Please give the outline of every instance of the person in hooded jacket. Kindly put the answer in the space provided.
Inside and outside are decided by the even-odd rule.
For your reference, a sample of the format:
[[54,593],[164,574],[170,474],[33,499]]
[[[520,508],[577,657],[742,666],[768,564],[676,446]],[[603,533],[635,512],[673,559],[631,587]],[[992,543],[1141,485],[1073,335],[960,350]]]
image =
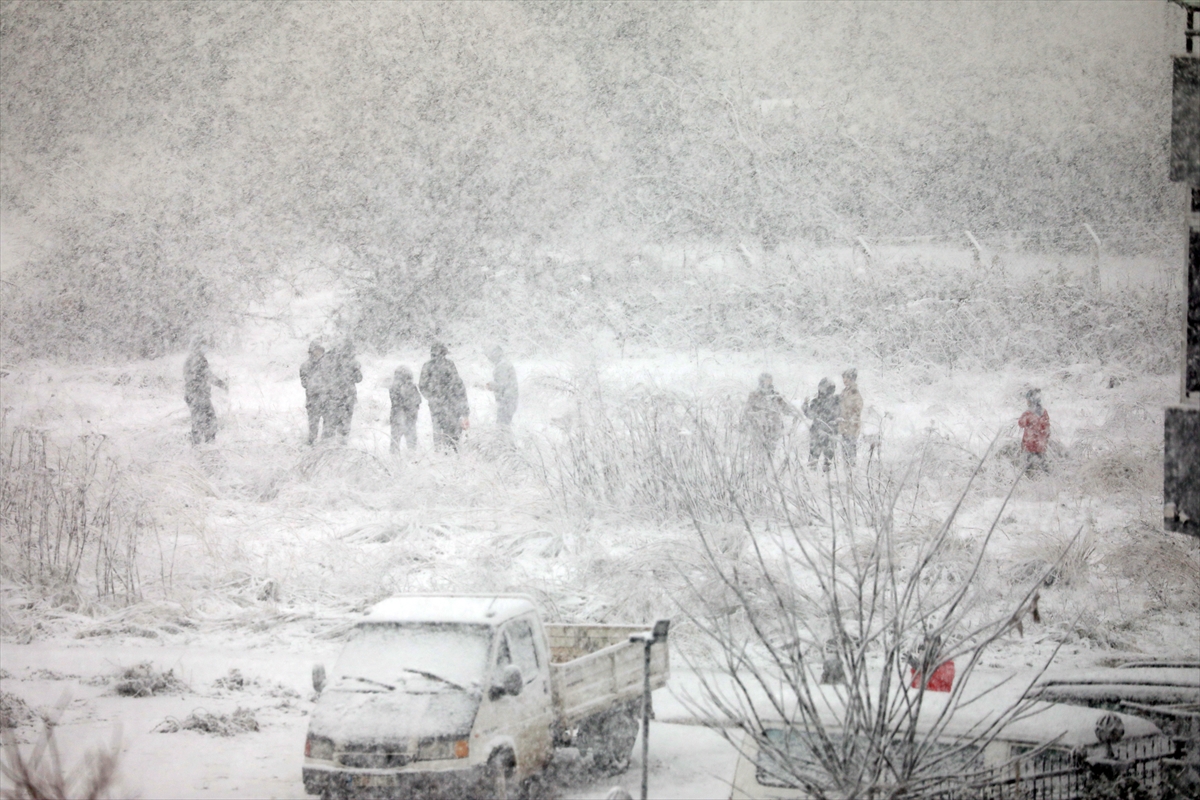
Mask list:
[[813,421],[810,430],[810,446],[809,469],[815,469],[818,463],[823,461],[823,471],[829,472],[835,453],[835,443],[837,439],[840,413],[840,399],[835,393],[835,384],[827,378],[822,378],[819,383],[816,397],[805,401],[801,409]]
[[352,342],[347,339],[324,356],[328,390],[325,403],[326,425],[322,438],[336,435],[343,444],[348,440],[353,412],[357,399],[356,384],[362,381],[361,367],[355,356]]
[[464,384],[454,364],[448,357],[448,348],[440,342],[435,342],[431,347],[431,358],[421,367],[419,389],[429,405],[432,422],[435,447],[440,450],[457,450],[462,431],[469,426],[469,407]]
[[1050,435],[1050,419],[1048,411],[1043,408],[1039,389],[1034,388],[1026,392],[1027,410],[1019,417],[1018,424],[1022,431],[1022,449],[1025,456],[1027,474],[1046,471],[1045,454],[1048,446]]
[[[320,432],[322,420],[326,415],[327,380],[324,361],[325,351],[319,341],[314,340],[309,344],[307,360],[301,365],[299,372],[301,383],[305,391],[305,405],[308,418],[308,445],[314,444]],[[325,424],[328,431],[329,422],[326,418]]]
[[417,417],[422,398],[413,378],[411,369],[403,365],[396,368],[389,391],[391,404],[390,408],[391,452],[396,453],[400,452],[400,444],[402,437],[406,442],[409,450],[415,449],[417,444],[416,425]]
[[227,389],[225,382],[215,376],[212,372],[205,354],[206,338],[197,336],[193,341],[188,355],[185,360],[183,369],[185,401],[189,409],[191,421],[190,439],[193,445],[214,442],[217,430],[216,417],[211,398],[211,386],[215,385],[223,389]]
[[493,365],[493,380],[487,383],[486,388],[495,394],[497,410],[497,424],[504,427],[510,427],[518,402],[518,388],[516,371],[501,347],[495,346],[486,354]]
[[856,463],[857,449],[857,440],[860,432],[863,401],[857,386],[857,372],[854,367],[843,372],[842,376],[844,387],[839,399],[839,420],[838,427],[847,462],[852,466]]
[[750,393],[747,399],[744,414],[745,423],[752,436],[764,446],[768,457],[772,456],[782,436],[784,428],[783,414],[798,418],[801,413],[774,388],[772,375],[764,372],[759,376],[757,388]]

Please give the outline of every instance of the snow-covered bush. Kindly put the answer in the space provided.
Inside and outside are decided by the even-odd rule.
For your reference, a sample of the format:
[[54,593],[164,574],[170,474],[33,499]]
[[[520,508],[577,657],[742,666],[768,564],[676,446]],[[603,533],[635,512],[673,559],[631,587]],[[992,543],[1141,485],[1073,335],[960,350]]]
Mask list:
[[746,432],[740,403],[718,399],[707,401],[668,392],[641,391],[618,397],[607,397],[593,382],[585,378],[566,386],[577,403],[561,441],[552,442],[540,459],[547,491],[568,511],[599,507],[629,509],[661,519],[734,519],[737,507],[761,509],[771,487],[772,469],[778,471],[774,479],[807,482],[798,454],[790,450],[791,438],[785,440],[783,458],[772,467],[758,439]]
[[18,727],[34,719],[34,714],[24,700],[15,693],[0,691],[0,730]]
[[174,673],[173,668],[163,671],[148,661],[118,671],[114,678],[113,693],[123,697],[147,697],[162,694],[169,694],[187,691],[187,687]]
[[138,552],[153,529],[156,522],[143,505],[124,493],[122,467],[108,454],[104,436],[84,435],[59,448],[45,431],[9,426],[6,420],[0,431],[0,514],[4,521],[2,536],[3,552],[0,568],[6,578],[31,587],[61,604],[79,607],[89,596],[101,601],[132,602],[142,599]]
[[519,338],[531,346],[545,347],[576,338],[612,337],[619,345],[672,349],[753,352],[764,348],[826,357],[873,358],[888,368],[994,370],[1012,366],[1037,371],[1086,362],[1157,374],[1178,368],[1178,301],[1167,291],[1143,287],[1100,292],[1078,277],[1058,270],[1013,277],[967,269],[936,269],[914,258],[859,274],[828,253],[815,252],[795,261],[779,254],[765,258],[760,268],[751,272],[697,272],[675,263],[644,270],[619,270],[612,280],[580,280],[595,271],[585,264],[562,270],[550,281],[490,280],[479,303],[467,307],[456,334],[462,338]]
[[[191,335],[220,328],[229,321],[235,300],[228,276],[205,266],[209,257],[198,252],[182,230],[166,232],[172,221],[159,209],[152,219],[134,219],[124,213],[101,219],[89,216],[86,228],[73,218],[56,232],[55,245],[46,246],[22,268],[21,280],[5,289],[5,310],[0,332],[7,358],[53,357],[73,361],[114,360],[160,357],[186,346]],[[246,271],[237,277],[239,302],[252,292],[253,277]]]
[[197,709],[182,720],[170,716],[154,728],[157,733],[172,733],[188,730],[222,736],[232,736],[239,733],[260,731],[260,727],[252,709],[239,707],[229,714]]
[[[1038,592],[1052,564],[997,606],[978,586],[989,542],[1005,509],[1003,504],[982,540],[966,547],[953,532],[957,512],[971,487],[969,482],[952,510],[934,530],[908,533],[895,510],[905,481],[883,473],[856,483],[833,481],[815,490],[773,479],[769,510],[756,512],[738,505],[737,546],[729,547],[731,529],[693,520],[713,578],[692,588],[679,603],[680,612],[708,640],[710,661],[696,662],[697,667],[715,667],[720,679],[701,678],[701,696],[692,699],[719,731],[737,745],[735,730],[752,738],[790,782],[820,797],[862,797],[882,788],[906,796],[968,791],[971,755],[1025,707],[1019,698],[992,706],[986,720],[946,744],[959,710],[976,701],[965,689],[988,649],[1030,615],[1036,620]],[[768,736],[768,728],[798,731],[810,756],[798,761],[787,743]],[[941,700],[925,688],[950,663],[952,681]],[[799,510],[815,505],[821,517],[803,515]]]

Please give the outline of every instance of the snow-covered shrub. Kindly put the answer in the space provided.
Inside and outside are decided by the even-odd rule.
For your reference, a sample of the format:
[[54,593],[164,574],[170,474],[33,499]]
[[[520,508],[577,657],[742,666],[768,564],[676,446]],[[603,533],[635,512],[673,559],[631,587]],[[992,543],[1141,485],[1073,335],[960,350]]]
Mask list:
[[759,439],[744,428],[741,404],[730,401],[707,401],[667,392],[644,391],[610,398],[585,379],[568,386],[576,401],[576,411],[561,440],[551,442],[542,458],[543,476],[547,490],[567,509],[603,507],[640,510],[658,518],[734,519],[737,506],[759,508],[769,490],[772,470],[778,470],[781,480],[807,482],[799,457],[786,436],[775,461],[768,458]]
[[[964,689],[986,652],[1030,614],[1036,619],[1038,592],[1051,565],[999,602],[979,589],[988,546],[1004,511],[1003,503],[981,540],[969,545],[952,533],[960,506],[971,488],[969,481],[951,510],[934,529],[905,530],[913,515],[896,512],[905,483],[901,476],[884,473],[859,482],[832,480],[818,491],[772,478],[768,509],[739,508],[742,546],[733,552],[723,545],[729,530],[693,520],[712,578],[705,584],[696,583],[678,600],[680,613],[709,641],[708,658],[693,662],[702,683],[701,696],[692,698],[699,712],[736,746],[739,732],[754,739],[761,753],[766,751],[790,782],[822,797],[861,797],[881,787],[904,796],[968,796],[971,769],[964,768],[972,748],[982,747],[1025,706],[1019,699],[994,706],[985,722],[949,748],[938,743],[959,710],[976,701]],[[927,693],[921,675],[934,675],[951,661],[954,676],[943,703]],[[789,746],[765,733],[770,728],[799,731],[810,757],[800,763]],[[796,510],[815,505],[822,513],[805,518]],[[715,669],[722,679],[707,679],[705,669]]]
[[78,603],[84,590],[98,599],[131,602],[141,599],[141,580],[138,568],[138,551],[155,522],[143,505],[124,492],[122,467],[107,453],[105,436],[82,435],[64,447],[57,447],[47,432],[4,424],[0,433],[0,512],[4,517],[2,571],[7,576],[67,603]]
[[564,339],[611,336],[623,351],[628,346],[749,352],[765,349],[853,358],[869,355],[889,367],[992,370],[1011,365],[1035,371],[1088,361],[1160,374],[1178,367],[1178,307],[1171,294],[1150,287],[1101,292],[1073,277],[1051,272],[1012,278],[970,270],[933,270],[911,260],[861,276],[832,260],[813,255],[791,265],[781,256],[771,257],[757,274],[741,276],[669,268],[622,272],[620,280],[559,283],[494,280],[479,303],[466,309],[454,329],[460,339],[517,337],[536,346],[556,345]]
[[252,288],[259,278],[243,263],[234,277],[224,268],[185,221],[186,209],[158,207],[144,197],[145,207],[140,210],[70,215],[61,220],[46,244],[22,268],[21,280],[5,288],[5,311],[0,327],[0,338],[7,357],[19,359],[46,357],[83,361],[158,357],[185,347],[194,333],[224,329],[240,301],[257,292]]
[[230,736],[245,732],[256,732],[261,729],[252,709],[239,707],[229,714],[209,712],[198,708],[182,720],[170,716],[153,730],[160,733],[173,733],[185,730],[192,730],[222,736]]
[[183,692],[187,690],[187,686],[175,675],[173,669],[163,671],[157,668],[150,662],[146,661],[117,672],[112,690],[114,694],[125,697],[142,697]]
[[1148,611],[1164,611],[1196,615],[1200,610],[1200,543],[1193,538],[1166,533],[1147,524],[1142,523],[1121,531],[1118,541],[1099,557],[1108,570],[1126,579],[1132,587],[1145,587],[1149,601]]
[[0,691],[0,729],[16,728],[34,719],[34,714],[24,700],[19,696],[13,693]]

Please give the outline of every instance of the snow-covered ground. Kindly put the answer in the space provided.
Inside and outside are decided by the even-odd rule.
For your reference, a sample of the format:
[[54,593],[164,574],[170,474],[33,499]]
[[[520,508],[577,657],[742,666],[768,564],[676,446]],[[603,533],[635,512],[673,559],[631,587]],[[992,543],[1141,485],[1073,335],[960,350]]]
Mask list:
[[[1194,541],[1161,533],[1161,407],[1174,399],[1178,379],[1080,362],[1042,373],[954,371],[927,365],[893,370],[870,362],[830,363],[812,353],[622,350],[603,338],[554,353],[513,351],[522,391],[512,450],[495,431],[485,342],[451,346],[474,409],[467,447],[456,457],[431,451],[427,409],[421,408],[419,449],[394,457],[388,452],[387,387],[396,365],[421,366],[424,349],[360,354],[364,374],[348,447],[306,448],[303,396],[296,371],[326,309],[317,301],[294,305],[288,322],[251,325],[219,342],[208,356],[230,390],[213,392],[221,428],[215,445],[194,449],[187,443],[188,417],[181,390],[182,356],[119,365],[72,367],[34,362],[10,367],[3,379],[5,426],[42,431],[64,448],[82,434],[104,434],[108,454],[121,466],[122,502],[150,510],[157,524],[139,551],[139,601],[124,608],[83,591],[71,599],[44,597],[5,574],[2,590],[2,690],[46,712],[65,702],[57,733],[67,764],[119,736],[122,786],[144,797],[296,797],[303,794],[300,772],[314,661],[332,662],[348,615],[392,593],[423,590],[529,592],[550,620],[640,622],[678,614],[671,565],[699,552],[690,526],[617,508],[566,512],[548,488],[546,458],[574,421],[579,386],[599,387],[615,400],[646,389],[739,404],[762,371],[770,371],[783,394],[798,405],[821,379],[856,365],[865,402],[864,433],[880,437],[884,463],[897,474],[924,452],[926,465],[913,496],[918,517],[940,521],[993,439],[1011,448],[1026,386],[1040,386],[1063,454],[1050,475],[1023,482],[1000,518],[980,586],[997,602],[1041,565],[1054,561],[1081,528],[1078,553],[1042,593],[1042,621],[1002,638],[985,663],[989,669],[1030,671],[1060,642],[1060,666],[1092,664],[1125,653],[1200,657],[1200,551]],[[655,722],[651,736],[651,795],[712,798],[727,793],[735,755],[717,734],[695,725]],[[959,515],[954,534],[966,543],[977,542],[994,520],[1017,467],[994,453]],[[99,679],[144,661],[175,672],[187,688],[150,698],[118,697]],[[198,710],[229,713],[252,708],[261,730],[224,737],[195,732],[157,733],[160,724]],[[602,797],[614,780],[563,787],[566,797]],[[694,633],[680,624],[674,646],[680,654],[698,654]],[[631,771],[617,780],[633,792],[640,782],[640,745]],[[240,690],[214,686],[234,668],[246,679]],[[38,729],[28,719],[14,730],[18,741],[33,742]],[[798,428],[787,446],[806,453],[806,434]],[[657,707],[672,708],[668,690]]]
[[[299,630],[273,634],[269,640],[242,634],[190,634],[169,642],[144,640],[64,641],[5,645],[5,691],[16,692],[37,708],[60,709],[57,739],[70,764],[87,750],[119,744],[122,757],[122,791],[145,798],[292,798],[305,796],[300,775],[308,713],[312,707],[311,666],[314,661],[332,662],[340,646],[335,643],[316,642]],[[693,725],[653,722],[651,726],[650,785],[656,797],[709,798],[727,795],[737,753],[716,733]],[[148,660],[160,668],[172,670],[189,688],[162,696],[131,698],[115,696],[110,685],[98,683],[120,667]],[[225,737],[190,731],[159,733],[154,731],[166,718],[182,719],[197,710],[228,714],[241,707],[253,709],[261,730]],[[641,779],[640,739],[629,771],[622,776],[570,783],[562,788],[564,798],[602,798],[613,785],[623,785],[636,797]],[[669,688],[656,692],[656,709],[659,716],[677,718],[686,711],[671,695]],[[213,684],[238,668],[245,682],[242,689],[219,688]],[[19,728],[19,739],[33,741],[33,728]]]

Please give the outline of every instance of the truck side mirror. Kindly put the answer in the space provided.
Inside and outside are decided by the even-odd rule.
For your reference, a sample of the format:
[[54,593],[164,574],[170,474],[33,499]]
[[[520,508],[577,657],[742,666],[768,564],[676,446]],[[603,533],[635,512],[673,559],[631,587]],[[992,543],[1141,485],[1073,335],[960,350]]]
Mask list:
[[518,696],[522,690],[524,683],[519,667],[510,663],[503,668],[500,681],[492,687],[489,693],[490,699],[495,700],[505,695]]
[[312,671],[312,681],[314,689],[318,694],[322,692],[326,684],[326,676],[324,664],[318,663],[313,666]]
[[524,685],[523,677],[518,666],[514,665],[507,665],[503,672],[502,684],[505,691],[508,695],[516,696],[520,694]]

